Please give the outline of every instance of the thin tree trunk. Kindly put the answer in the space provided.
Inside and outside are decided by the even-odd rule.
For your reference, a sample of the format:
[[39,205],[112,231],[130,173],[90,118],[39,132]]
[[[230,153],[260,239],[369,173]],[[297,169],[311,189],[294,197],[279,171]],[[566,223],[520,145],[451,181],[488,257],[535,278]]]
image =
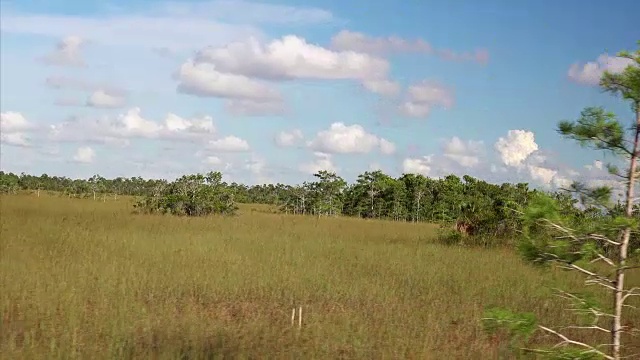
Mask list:
[[[622,317],[624,287],[625,269],[631,233],[631,227],[626,227],[623,232],[618,261],[618,268],[616,272],[614,299],[614,318],[612,330],[613,357],[617,360],[621,358],[621,347]],[[637,171],[637,161],[640,151],[640,103],[636,107],[636,132],[630,162],[626,198],[626,204],[625,215],[630,218],[633,214],[634,192],[634,186],[636,181]]]

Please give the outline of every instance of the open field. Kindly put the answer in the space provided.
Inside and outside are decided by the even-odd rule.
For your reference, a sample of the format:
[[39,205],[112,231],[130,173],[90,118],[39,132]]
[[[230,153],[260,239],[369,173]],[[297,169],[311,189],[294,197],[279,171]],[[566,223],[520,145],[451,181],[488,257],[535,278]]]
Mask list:
[[[0,197],[0,300],[1,318],[0,351],[4,358],[252,358],[343,358],[484,359],[499,358],[499,344],[485,336],[479,321],[486,305],[497,305],[536,313],[546,325],[568,325],[575,317],[562,308],[566,304],[550,294],[549,286],[581,289],[581,278],[556,271],[528,267],[511,250],[486,250],[439,246],[431,241],[437,229],[434,225],[370,221],[346,218],[319,218],[264,213],[262,206],[244,206],[239,217],[182,218],[163,216],[132,215],[130,201],[99,201],[21,195]],[[303,328],[291,327],[291,310],[295,305],[303,308]],[[627,318],[636,326],[640,325],[640,313],[636,311]],[[640,285],[640,275],[636,272],[627,277],[632,285]]]

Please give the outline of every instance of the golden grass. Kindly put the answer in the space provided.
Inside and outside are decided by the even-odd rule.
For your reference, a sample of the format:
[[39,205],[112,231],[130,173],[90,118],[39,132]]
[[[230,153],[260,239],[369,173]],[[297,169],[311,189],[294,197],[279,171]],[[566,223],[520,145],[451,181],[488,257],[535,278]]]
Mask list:
[[[41,196],[1,196],[0,221],[0,305],[1,315],[0,352],[3,358],[267,358],[327,358],[488,359],[498,357],[498,344],[485,336],[479,321],[486,305],[506,306],[519,311],[532,311],[549,325],[569,324],[575,319],[549,291],[548,286],[581,287],[580,278],[555,271],[535,269],[526,265],[511,251],[470,249],[439,246],[431,242],[437,228],[433,225],[370,221],[346,218],[320,218],[271,214],[268,207],[256,205],[243,206],[240,216],[229,218],[214,217],[197,219],[132,214],[130,200],[100,202]],[[290,325],[292,307],[303,306],[303,324],[300,330]],[[640,317],[636,311],[628,320],[639,326]],[[633,274],[630,281],[640,283],[639,274]],[[594,340],[592,334],[582,339]]]

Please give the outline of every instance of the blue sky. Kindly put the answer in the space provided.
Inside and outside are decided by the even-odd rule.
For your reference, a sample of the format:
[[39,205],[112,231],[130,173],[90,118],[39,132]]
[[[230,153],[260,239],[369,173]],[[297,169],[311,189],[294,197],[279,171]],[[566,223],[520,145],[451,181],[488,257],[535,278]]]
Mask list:
[[560,119],[575,119],[585,106],[602,105],[628,119],[632,117],[628,105],[603,93],[594,85],[603,70],[619,71],[627,64],[615,56],[616,51],[635,48],[640,32],[633,14],[640,13],[640,2],[629,0],[606,5],[592,1],[533,1],[517,4],[509,1],[261,1],[103,1],[2,1],[0,98],[2,114],[1,169],[7,171],[87,177],[97,173],[107,176],[136,176],[172,178],[185,173],[221,170],[228,181],[297,183],[308,179],[318,169],[334,170],[351,182],[361,172],[379,168],[395,176],[407,171],[437,177],[451,173],[472,175],[495,182],[520,181],[553,188],[576,178],[606,182],[600,154],[580,148],[558,136],[553,128]]

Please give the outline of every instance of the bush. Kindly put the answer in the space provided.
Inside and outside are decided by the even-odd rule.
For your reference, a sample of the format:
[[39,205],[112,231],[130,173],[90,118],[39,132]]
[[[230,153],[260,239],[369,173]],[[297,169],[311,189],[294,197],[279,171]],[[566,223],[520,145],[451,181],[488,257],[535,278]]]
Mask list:
[[218,172],[210,172],[206,176],[199,174],[183,176],[172,183],[166,183],[158,186],[153,193],[140,199],[134,204],[134,208],[144,213],[157,213],[184,216],[204,216],[212,214],[234,215],[238,208],[233,199],[233,194],[221,180],[223,176]]

